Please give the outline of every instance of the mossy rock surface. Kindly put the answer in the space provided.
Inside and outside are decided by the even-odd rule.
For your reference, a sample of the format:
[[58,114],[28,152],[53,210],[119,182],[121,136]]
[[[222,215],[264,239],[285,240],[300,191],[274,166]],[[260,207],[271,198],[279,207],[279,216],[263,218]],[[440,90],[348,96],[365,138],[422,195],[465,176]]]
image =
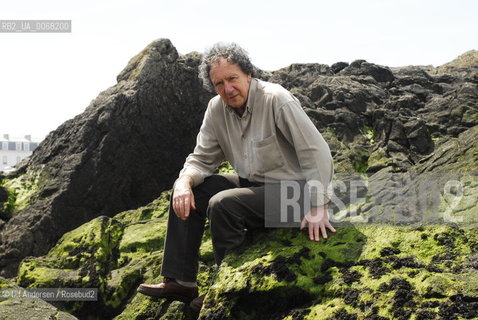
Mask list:
[[[203,245],[199,279],[202,294],[207,293],[204,307],[198,317],[202,319],[474,319],[478,300],[478,230],[474,228],[462,228],[455,225],[429,225],[418,227],[402,227],[379,224],[358,224],[342,223],[327,240],[311,243],[306,233],[293,229],[274,229],[250,233],[247,241],[227,257],[217,272],[213,266],[212,251],[208,234]],[[113,219],[98,218],[70,233],[46,257],[24,260],[18,280],[20,285],[32,287],[98,287],[100,299],[95,303],[78,303],[62,306],[81,318],[87,315],[97,319],[193,319],[194,315],[185,303],[150,298],[134,292],[140,282],[156,283],[161,280],[160,272],[166,218],[164,202],[168,198],[164,194],[162,200],[152,205],[124,213]],[[84,250],[74,255],[67,254],[70,243],[82,243]],[[98,252],[109,252],[109,264],[98,258]],[[141,235],[141,241],[134,240],[133,234]],[[149,212],[146,220],[136,219]],[[78,265],[75,259],[83,262]]]
[[[115,317],[119,319],[179,319],[187,316],[187,307],[184,303],[163,301],[158,301],[136,293],[137,286],[142,282],[153,283],[159,282],[163,279],[159,274],[161,268],[169,199],[169,190],[147,206],[121,213],[113,218],[99,217],[64,235],[55,247],[44,257],[23,259],[16,279],[19,286],[34,288],[62,287],[73,288],[98,288],[98,302],[69,302],[61,303],[61,308],[81,317],[92,317],[96,319],[111,319]],[[212,274],[214,259],[209,235],[207,231],[201,251],[200,275],[198,280],[201,286],[201,293],[205,293]]]
[[30,170],[25,173],[12,178],[0,180],[0,185],[6,194],[6,201],[2,201],[0,209],[0,219],[7,221],[13,217],[17,212],[26,208],[31,204],[33,199],[37,196],[40,190],[40,175],[38,171]]
[[[407,226],[373,223],[350,223],[354,220],[346,215],[336,225],[338,232],[319,242],[311,242],[306,234],[296,229],[270,229],[248,233],[247,241],[226,258],[218,271],[215,267],[210,234],[206,232],[201,249],[200,272],[198,278],[201,294],[207,294],[204,307],[199,315],[200,319],[470,319],[477,317],[478,293],[478,229],[471,224],[424,223]],[[136,292],[136,287],[141,283],[156,283],[162,280],[160,274],[170,192],[164,192],[160,197],[144,207],[123,212],[112,218],[99,217],[66,234],[46,256],[38,258],[27,258],[22,263],[16,280],[19,285],[25,287],[98,287],[99,298],[97,302],[69,302],[58,305],[63,310],[67,310],[80,318],[101,319],[197,319],[186,304],[147,297]],[[466,186],[464,195],[474,195],[477,183],[460,180]],[[365,218],[371,211],[370,200],[359,206],[360,214]],[[385,168],[371,176],[378,180],[388,172]],[[225,163],[221,170],[231,171],[230,167]],[[475,210],[473,206],[467,205],[469,210]]]
[[291,230],[281,230],[267,233],[263,240],[226,258],[207,297],[199,319],[473,319],[478,317],[478,290],[477,255],[478,233],[476,228],[462,229],[454,226],[396,227],[383,225],[339,226],[337,233],[330,236],[327,240],[316,243],[310,242],[304,234]]

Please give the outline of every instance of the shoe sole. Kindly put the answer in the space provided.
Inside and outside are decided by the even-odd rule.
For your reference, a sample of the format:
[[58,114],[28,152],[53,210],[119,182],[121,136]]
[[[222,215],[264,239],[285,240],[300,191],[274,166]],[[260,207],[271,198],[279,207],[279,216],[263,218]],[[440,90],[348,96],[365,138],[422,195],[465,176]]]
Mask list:
[[170,294],[162,295],[161,296],[153,294],[147,291],[138,289],[137,292],[155,298],[165,299],[179,301],[186,303],[190,303],[191,301],[195,299],[196,298],[190,298],[179,295]]

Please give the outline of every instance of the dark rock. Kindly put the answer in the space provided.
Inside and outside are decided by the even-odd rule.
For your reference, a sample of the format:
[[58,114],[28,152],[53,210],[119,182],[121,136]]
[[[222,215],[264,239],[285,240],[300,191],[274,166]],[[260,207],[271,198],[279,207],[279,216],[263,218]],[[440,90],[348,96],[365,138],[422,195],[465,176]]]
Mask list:
[[379,278],[391,271],[388,268],[384,266],[382,260],[380,259],[375,259],[373,260],[365,260],[360,262],[360,264],[365,266],[368,267],[372,278]]
[[407,93],[412,94],[418,98],[421,102],[427,102],[430,96],[431,92],[425,88],[418,84],[414,83],[403,87],[400,89]]
[[400,254],[402,252],[397,248],[389,247],[385,247],[380,251],[380,255],[383,257],[387,256]]
[[356,289],[349,289],[351,290],[347,290],[344,295],[344,302],[348,305],[356,306],[357,305],[360,293],[360,291]]
[[293,64],[288,67],[284,68],[274,71],[268,81],[280,84],[286,88],[291,89],[294,87],[307,87],[311,84],[316,80],[318,76],[324,76],[322,75],[331,76],[333,73],[329,66],[321,64]]
[[410,146],[410,151],[416,154],[425,155],[430,153],[434,150],[434,145],[427,127],[423,121],[417,120],[412,120],[404,124],[405,133],[407,138],[407,141]]
[[[238,319],[247,315],[253,315],[253,318],[268,319],[275,319],[279,318],[278,315],[282,315],[292,309],[295,309],[310,302],[313,297],[307,292],[297,287],[295,287],[288,289],[280,289],[278,288],[267,291],[256,291],[250,292],[247,290],[236,292],[231,292],[228,297],[235,300],[236,302],[235,306],[231,309],[231,317],[237,319]],[[282,298],[284,297],[289,297],[286,299]],[[241,306],[240,310],[237,306]]]
[[[265,275],[275,274],[277,277],[278,281],[282,281],[284,280],[288,282],[290,282],[296,280],[297,276],[290,270],[288,266],[291,265],[288,263],[292,260],[286,258],[282,256],[279,256],[268,266],[261,270],[261,273]],[[259,271],[258,269],[256,272]]]
[[314,83],[309,87],[310,89],[310,99],[315,102],[316,107],[322,107],[333,100],[333,93],[331,89],[319,83]]
[[192,151],[205,108],[211,95],[203,89],[197,75],[198,55],[179,56],[169,40],[159,40],[152,43],[130,61],[123,71],[117,76],[118,83],[100,94],[82,114],[65,123],[47,137],[35,151],[28,164],[27,170],[40,172],[41,182],[38,199],[28,208],[18,213],[5,225],[0,236],[0,264],[1,274],[11,276],[15,273],[17,264],[26,256],[45,254],[56,242],[62,234],[100,215],[111,216],[119,212],[146,204],[156,198],[164,189],[169,189],[188,153]]
[[443,233],[435,234],[434,238],[437,242],[439,245],[446,246],[451,248],[455,247],[455,241],[454,236],[449,233],[445,232],[441,232]]
[[309,109],[307,108],[314,109],[317,107],[315,103],[311,101],[311,100],[308,96],[304,95],[301,91],[296,89],[297,88],[293,88],[292,90],[291,88],[291,93],[298,99],[304,109]]
[[390,82],[394,80],[394,76],[392,72],[389,68],[380,66],[370,63],[369,63],[364,60],[355,60],[350,65],[339,72],[340,75],[354,75],[369,76],[373,77],[376,81],[381,82]]
[[468,259],[468,267],[478,270],[478,253],[476,252],[472,253]]
[[343,62],[338,62],[331,65],[331,70],[336,74],[340,72],[340,71],[349,66],[349,63]]
[[408,66],[407,67],[395,68],[391,68],[392,72],[393,72],[396,78],[394,83],[399,83],[404,86],[414,83],[421,84],[419,85],[425,86],[430,83],[434,81],[433,77],[429,74],[434,70],[424,67]]
[[447,261],[448,260],[452,260],[456,259],[457,255],[456,253],[452,252],[448,252],[444,253],[438,254],[432,257],[432,262],[436,263],[437,262]]
[[402,289],[406,291],[408,291],[412,290],[412,287],[410,283],[406,280],[402,278],[401,278],[396,277],[392,278],[388,284],[384,283],[380,284],[379,291],[385,292],[389,292],[389,291]]
[[467,296],[462,294],[458,294],[451,297],[449,302],[441,305],[439,309],[439,315],[444,319],[458,319],[458,315],[459,315],[466,319],[472,319],[478,317],[478,297],[472,296]]
[[8,193],[6,189],[4,187],[0,186],[0,204],[2,204],[8,200]]
[[367,318],[365,319],[370,320],[389,320],[389,318],[384,317],[374,314],[367,316]]
[[436,308],[440,306],[440,303],[437,301],[426,301],[420,306],[423,308]]
[[393,111],[406,110],[404,111],[411,110],[417,110],[421,108],[424,104],[418,99],[416,95],[408,94],[403,94],[403,95],[396,97],[392,97],[383,108],[388,109]]
[[396,308],[409,307],[413,307],[416,305],[415,304],[413,300],[414,296],[413,292],[410,291],[406,289],[398,289],[395,294],[393,298],[394,300],[394,307]]
[[308,310],[304,309],[296,309],[284,315],[287,317],[287,316],[290,317],[291,320],[302,320],[309,312]]
[[307,247],[303,247],[300,251],[294,254],[289,260],[289,262],[297,264],[300,264],[301,262],[301,258],[308,260],[311,259],[310,253],[311,249]]
[[344,283],[349,284],[359,281],[362,276],[362,274],[356,270],[353,270],[351,271],[347,269],[346,269],[342,271],[342,278],[344,282]]
[[395,269],[399,269],[404,267],[407,268],[423,268],[424,266],[416,261],[414,257],[406,257],[400,258],[392,256],[387,258],[387,262],[392,263],[393,268]]
[[332,280],[333,279],[330,273],[326,272],[324,274],[313,279],[314,283],[318,285],[322,285]]
[[330,318],[327,320],[357,320],[358,318],[356,314],[354,314],[348,313],[344,308],[339,310]]
[[[3,225],[5,221],[7,221],[10,217],[10,213],[8,212],[6,202],[8,202],[8,192],[4,187],[0,186],[0,221],[2,225]],[[0,177],[0,181],[1,183],[1,179]],[[1,226],[0,229],[1,231]]]
[[407,275],[412,278],[413,278],[419,274],[419,271],[417,270],[412,271],[408,272],[408,273]]

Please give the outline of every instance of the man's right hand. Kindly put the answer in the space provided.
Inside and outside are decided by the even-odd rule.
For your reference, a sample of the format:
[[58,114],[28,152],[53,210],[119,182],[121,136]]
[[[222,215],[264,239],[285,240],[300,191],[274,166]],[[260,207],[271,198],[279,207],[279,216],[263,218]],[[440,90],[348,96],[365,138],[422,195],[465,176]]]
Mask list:
[[196,209],[194,195],[192,191],[192,187],[193,181],[189,176],[182,176],[176,181],[173,192],[173,196],[172,203],[175,214],[182,220],[186,220],[189,216],[191,209]]

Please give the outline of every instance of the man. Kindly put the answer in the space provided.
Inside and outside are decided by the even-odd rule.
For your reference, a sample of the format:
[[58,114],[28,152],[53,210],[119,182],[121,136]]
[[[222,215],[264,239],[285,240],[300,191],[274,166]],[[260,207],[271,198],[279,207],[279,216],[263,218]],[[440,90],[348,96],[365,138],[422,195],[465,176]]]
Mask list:
[[[301,228],[308,226],[309,236],[312,241],[319,241],[321,236],[327,238],[327,229],[336,232],[328,219],[326,204],[328,200],[326,190],[333,176],[333,164],[329,147],[303,110],[296,98],[281,86],[253,78],[253,67],[245,51],[236,44],[224,45],[217,44],[204,56],[200,69],[200,75],[206,87],[212,88],[218,95],[209,102],[193,153],[189,155],[174,185],[172,197],[161,273],[165,278],[164,283],[149,285],[143,284],[138,287],[138,292],[155,297],[191,301],[191,307],[197,311],[201,308],[204,296],[199,297],[196,280],[200,247],[206,216],[209,220],[216,263],[219,265],[227,252],[241,244],[245,236],[245,229],[264,227],[265,215],[279,215],[280,208],[266,204],[266,198],[281,199],[281,181],[295,181],[319,183],[322,188],[311,188],[307,194],[310,204],[307,215],[302,219]],[[214,170],[225,160],[230,161],[238,175],[213,175]]]

